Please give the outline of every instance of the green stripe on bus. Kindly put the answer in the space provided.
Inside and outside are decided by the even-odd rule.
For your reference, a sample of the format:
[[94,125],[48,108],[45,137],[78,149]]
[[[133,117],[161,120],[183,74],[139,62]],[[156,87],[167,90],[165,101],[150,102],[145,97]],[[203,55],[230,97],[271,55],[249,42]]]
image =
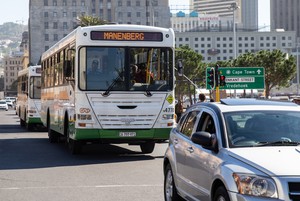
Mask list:
[[[89,129],[76,129],[76,133],[75,140],[94,139],[127,139],[125,138],[132,139],[160,139],[164,140],[169,139],[170,130],[172,130],[169,128],[159,128],[159,129],[139,130],[109,130]],[[119,134],[121,132],[135,132],[137,136],[133,137],[120,137]]]
[[34,123],[38,124],[42,123],[41,119],[39,118],[28,118],[28,119],[27,123],[31,124],[32,123],[36,124]]

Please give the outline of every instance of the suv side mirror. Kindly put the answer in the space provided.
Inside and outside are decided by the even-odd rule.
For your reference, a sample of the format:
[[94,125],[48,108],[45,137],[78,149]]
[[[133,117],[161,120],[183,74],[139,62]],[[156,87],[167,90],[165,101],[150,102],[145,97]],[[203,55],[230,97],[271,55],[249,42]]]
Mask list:
[[193,134],[192,135],[191,139],[193,143],[200,145],[204,148],[218,152],[218,148],[216,135],[214,134],[209,133],[204,131],[200,131]]

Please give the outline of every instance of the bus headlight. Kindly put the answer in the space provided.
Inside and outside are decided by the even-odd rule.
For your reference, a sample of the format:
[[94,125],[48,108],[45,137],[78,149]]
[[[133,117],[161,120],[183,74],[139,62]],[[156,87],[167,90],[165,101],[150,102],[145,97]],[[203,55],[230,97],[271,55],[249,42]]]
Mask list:
[[246,174],[234,173],[233,176],[235,182],[237,186],[239,194],[243,194],[248,195],[261,197],[278,198],[277,190],[275,182],[270,178],[262,177],[255,175]]
[[174,115],[172,114],[163,114],[162,116],[163,120],[174,119]]

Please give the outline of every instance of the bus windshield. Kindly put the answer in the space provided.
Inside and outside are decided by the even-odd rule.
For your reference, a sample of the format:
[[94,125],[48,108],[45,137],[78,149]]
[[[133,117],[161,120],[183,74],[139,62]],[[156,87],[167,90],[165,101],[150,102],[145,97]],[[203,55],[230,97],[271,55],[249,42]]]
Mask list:
[[35,76],[34,76],[30,78],[29,93],[29,97],[33,99],[40,99],[41,97],[41,77]]
[[81,90],[124,91],[169,91],[173,90],[173,53],[171,48],[151,47],[81,47],[79,53],[79,86]]

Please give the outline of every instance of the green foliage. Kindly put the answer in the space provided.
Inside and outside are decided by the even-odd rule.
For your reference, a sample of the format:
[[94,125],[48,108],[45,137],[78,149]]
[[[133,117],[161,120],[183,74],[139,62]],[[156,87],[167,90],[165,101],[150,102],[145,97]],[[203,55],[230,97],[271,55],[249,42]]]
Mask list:
[[85,27],[83,26],[87,26],[102,25],[107,24],[107,21],[103,20],[98,17],[94,16],[83,15],[79,17],[80,26]]
[[[191,84],[189,80],[195,81],[195,82],[199,87],[199,85],[203,85],[203,78],[205,74],[205,66],[203,62],[202,61],[203,57],[199,54],[187,46],[181,46],[183,47],[176,48],[175,59],[176,57],[176,63],[177,65],[179,59],[181,59],[183,63],[184,69],[184,74],[185,76],[180,77],[176,75],[176,84],[175,95],[176,93],[178,99],[182,99],[183,94],[191,94],[191,89],[192,91],[195,87]],[[187,77],[188,79],[184,78]]]

